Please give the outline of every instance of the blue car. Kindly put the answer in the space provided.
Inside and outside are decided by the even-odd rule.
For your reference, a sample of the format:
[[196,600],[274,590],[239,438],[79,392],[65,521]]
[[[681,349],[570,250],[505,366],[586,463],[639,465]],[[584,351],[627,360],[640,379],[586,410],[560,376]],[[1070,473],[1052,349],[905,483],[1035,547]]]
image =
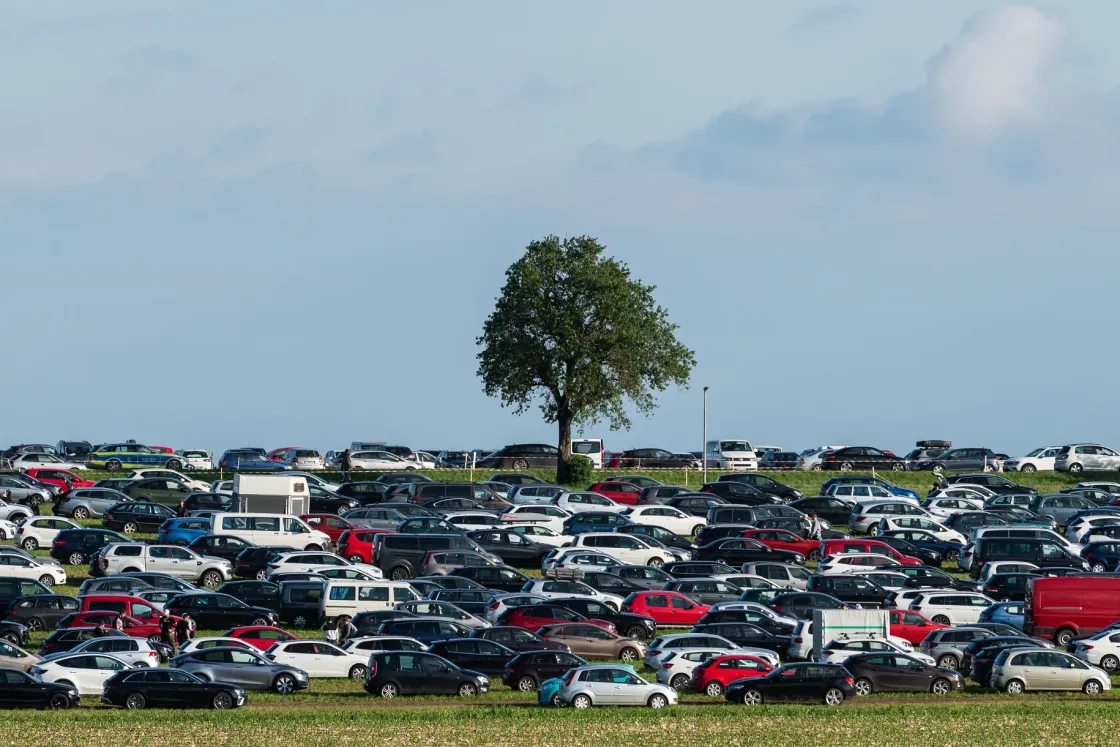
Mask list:
[[1120,541],[1112,540],[1106,540],[1087,543],[1081,550],[1081,555],[1089,564],[1092,571],[1097,572],[1113,572],[1120,563]]
[[190,544],[196,539],[211,533],[210,519],[202,517],[184,517],[168,519],[159,527],[156,538],[158,543],[174,544],[186,546]]
[[1021,631],[1024,630],[1025,620],[1024,602],[1010,601],[991,605],[981,612],[978,622],[985,623],[999,623],[1011,626]]
[[283,471],[292,470],[290,466],[269,460],[266,456],[254,450],[235,450],[227,450],[219,461],[219,468],[223,470],[276,471]]
[[828,495],[831,486],[844,484],[867,485],[876,485],[886,490],[893,495],[908,498],[917,501],[921,500],[917,492],[913,490],[897,486],[881,478],[862,476],[839,476],[831,478],[823,483],[820,490],[820,495]]
[[558,694],[563,684],[563,678],[552,678],[543,681],[539,686],[538,695],[538,704],[544,706],[548,706],[563,707],[558,698]]
[[574,535],[591,532],[615,532],[621,527],[635,523],[626,517],[616,513],[601,511],[590,511],[575,514],[564,521],[563,526],[563,534]]

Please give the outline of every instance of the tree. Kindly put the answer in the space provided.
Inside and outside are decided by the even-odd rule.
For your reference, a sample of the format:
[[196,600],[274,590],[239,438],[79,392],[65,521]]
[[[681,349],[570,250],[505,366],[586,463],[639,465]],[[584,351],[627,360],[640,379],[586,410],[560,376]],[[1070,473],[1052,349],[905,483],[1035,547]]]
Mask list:
[[604,255],[604,246],[590,236],[561,239],[552,235],[530,244],[522,257],[508,268],[504,288],[477,341],[480,347],[478,373],[486,393],[522,415],[536,399],[547,421],[558,424],[557,482],[567,484],[573,424],[584,425],[605,420],[614,431],[632,425],[625,406],[628,400],[639,413],[649,415],[655,407],[655,394],[670,385],[687,386],[695,361],[693,352],[678,342],[667,312],[653,301],[653,287],[632,278],[626,265]]

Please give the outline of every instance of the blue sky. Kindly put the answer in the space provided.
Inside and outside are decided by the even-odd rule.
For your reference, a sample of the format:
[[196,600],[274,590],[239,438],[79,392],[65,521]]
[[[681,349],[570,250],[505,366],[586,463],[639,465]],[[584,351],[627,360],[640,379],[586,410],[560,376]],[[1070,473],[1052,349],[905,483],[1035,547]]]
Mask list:
[[182,447],[311,445],[325,451],[359,439],[387,439],[422,448],[490,447],[525,440],[555,441],[555,429],[532,412],[518,419],[484,396],[475,374],[475,339],[510,264],[530,240],[549,234],[592,234],[657,290],[698,361],[691,390],[665,392],[657,415],[620,434],[590,426],[610,447],[701,448],[701,386],[710,385],[709,433],[799,449],[819,443],[867,443],[902,451],[922,437],[1011,451],[1083,439],[1120,445],[1115,316],[1120,48],[1113,42],[1120,4],[1105,1],[1019,6],[982,2],[572,2],[550,7],[510,2],[102,2],[10,3],[0,35],[0,248],[8,340],[0,398],[0,442],[133,439]]

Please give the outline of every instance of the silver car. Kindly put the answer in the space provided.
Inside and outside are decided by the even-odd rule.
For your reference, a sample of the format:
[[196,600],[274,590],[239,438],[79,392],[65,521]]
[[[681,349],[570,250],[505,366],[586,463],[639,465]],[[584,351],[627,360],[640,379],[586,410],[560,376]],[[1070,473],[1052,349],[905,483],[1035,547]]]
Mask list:
[[23,504],[27,506],[40,505],[51,499],[52,493],[46,488],[39,488],[29,484],[18,477],[10,475],[0,475],[0,492],[9,491],[11,502]]
[[423,576],[438,576],[447,575],[457,568],[462,567],[470,567],[491,566],[496,564],[486,557],[474,552],[456,551],[429,552],[425,563],[418,575]]
[[292,666],[271,661],[258,652],[232,647],[215,647],[190,652],[173,658],[169,666],[181,669],[209,681],[238,685],[248,690],[272,690],[281,694],[287,694],[308,688],[308,673]]
[[635,674],[633,670],[612,665],[594,665],[576,668],[558,693],[559,703],[578,709],[585,709],[595,705],[645,706],[658,709],[677,704],[677,691],[671,687],[663,684],[649,682]]
[[1120,470],[1120,454],[1110,448],[1094,444],[1074,444],[1061,447],[1055,459],[1053,468],[1057,471],[1063,471],[1077,474],[1087,471],[1113,471]]
[[349,510],[341,514],[340,517],[358,526],[374,529],[384,529],[395,531],[396,527],[407,517],[392,509],[372,507],[362,507]]
[[78,488],[71,491],[63,497],[54,507],[54,513],[58,515],[67,516],[74,519],[84,519],[102,516],[106,510],[114,505],[133,501],[130,497],[116,490],[105,488]]
[[[132,666],[145,667],[158,667],[160,663],[160,656],[158,650],[149,640],[131,637],[102,637],[90,639],[79,644],[65,653],[56,656],[68,655],[80,653],[93,654],[108,654],[127,663]],[[48,661],[57,657],[49,656],[44,660]]]
[[420,616],[436,617],[450,619],[472,629],[485,628],[491,627],[491,623],[467,612],[452,603],[422,599],[398,603],[394,608]]
[[1111,688],[1109,675],[1103,670],[1088,664],[1064,652],[1043,648],[1015,648],[1004,651],[998,655],[994,663],[991,676],[991,685],[1010,694],[1017,694],[1030,690],[1080,690],[1088,695],[1097,695]]

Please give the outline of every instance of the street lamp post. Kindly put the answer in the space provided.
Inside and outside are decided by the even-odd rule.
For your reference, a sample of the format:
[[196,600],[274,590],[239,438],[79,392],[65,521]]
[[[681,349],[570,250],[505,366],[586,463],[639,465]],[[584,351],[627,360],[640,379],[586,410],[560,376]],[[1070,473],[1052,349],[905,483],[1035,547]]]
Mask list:
[[702,458],[702,484],[707,484],[707,461],[706,454],[707,432],[707,397],[709,386],[703,387],[703,429]]

